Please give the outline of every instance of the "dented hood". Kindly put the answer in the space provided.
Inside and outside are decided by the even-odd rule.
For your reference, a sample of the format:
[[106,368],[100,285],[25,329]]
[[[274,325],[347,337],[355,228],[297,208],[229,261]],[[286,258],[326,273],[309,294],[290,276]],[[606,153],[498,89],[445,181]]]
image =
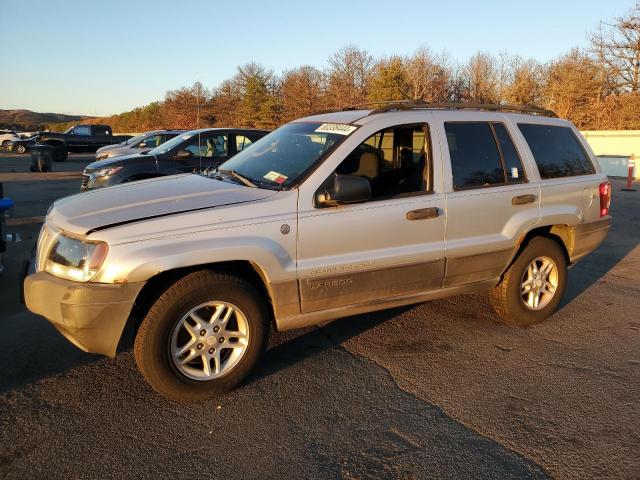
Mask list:
[[196,210],[256,201],[272,196],[276,191],[248,187],[221,181],[193,174],[184,174],[139,181],[86,192],[57,200],[53,205],[47,217],[47,221],[66,231],[80,235],[84,235],[94,231],[136,221]]

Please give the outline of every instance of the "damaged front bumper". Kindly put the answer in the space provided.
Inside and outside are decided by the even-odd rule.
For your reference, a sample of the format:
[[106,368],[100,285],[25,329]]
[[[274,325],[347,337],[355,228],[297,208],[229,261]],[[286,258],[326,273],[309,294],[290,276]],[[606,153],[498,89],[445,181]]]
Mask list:
[[81,349],[88,352],[114,356],[121,336],[136,299],[145,282],[122,284],[81,283],[59,278],[45,272],[38,272],[27,276],[24,281],[25,304],[29,310],[46,318],[70,341]]

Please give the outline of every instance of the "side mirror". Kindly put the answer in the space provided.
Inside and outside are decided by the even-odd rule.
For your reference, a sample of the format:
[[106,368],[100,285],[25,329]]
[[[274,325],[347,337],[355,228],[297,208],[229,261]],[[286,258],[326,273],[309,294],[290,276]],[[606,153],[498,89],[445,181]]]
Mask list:
[[320,207],[363,202],[369,200],[371,196],[371,187],[368,178],[351,175],[335,175],[333,187],[330,190],[320,191],[316,194],[316,206]]
[[180,150],[175,153],[174,158],[179,159],[187,159],[192,157],[193,156],[192,152],[191,152],[187,150]]
[[145,141],[141,142],[138,144],[138,148],[146,148],[147,146],[145,142],[143,142]]

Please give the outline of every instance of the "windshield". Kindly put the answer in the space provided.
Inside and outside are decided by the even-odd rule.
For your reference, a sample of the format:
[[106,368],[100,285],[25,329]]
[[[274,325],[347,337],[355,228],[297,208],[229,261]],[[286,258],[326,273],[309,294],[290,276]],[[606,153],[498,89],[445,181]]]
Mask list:
[[220,166],[220,170],[232,170],[245,177],[253,183],[267,185],[273,187],[285,187],[295,184],[308,171],[318,163],[328,151],[340,144],[346,137],[358,127],[352,125],[314,122],[298,122],[285,125],[264,137],[242,151]]
[[129,139],[124,142],[123,143],[127,145],[132,145],[137,142],[142,140],[149,134],[147,133],[143,134],[141,134],[133,137]]
[[193,136],[194,136],[194,133],[186,133],[181,135],[177,136],[155,148],[149,151],[149,155],[154,155],[163,154],[167,152]]

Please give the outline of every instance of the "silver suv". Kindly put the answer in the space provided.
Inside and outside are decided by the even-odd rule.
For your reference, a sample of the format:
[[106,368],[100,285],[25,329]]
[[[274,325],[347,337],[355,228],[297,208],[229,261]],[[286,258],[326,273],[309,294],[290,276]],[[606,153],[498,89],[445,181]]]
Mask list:
[[610,185],[587,144],[573,125],[546,110],[507,106],[403,103],[370,110],[350,110],[316,115],[291,122],[252,144],[212,172],[151,179],[71,196],[56,201],[49,211],[38,242],[37,272],[24,279],[27,308],[48,318],[62,334],[83,350],[114,356],[127,321],[137,329],[134,350],[139,369],[152,387],[173,400],[198,400],[235,387],[250,373],[266,346],[271,326],[279,330],[298,328],[342,317],[458,294],[488,290],[497,313],[496,318],[513,325],[527,325],[544,320],[556,310],[566,287],[568,267],[598,247],[609,230]]

